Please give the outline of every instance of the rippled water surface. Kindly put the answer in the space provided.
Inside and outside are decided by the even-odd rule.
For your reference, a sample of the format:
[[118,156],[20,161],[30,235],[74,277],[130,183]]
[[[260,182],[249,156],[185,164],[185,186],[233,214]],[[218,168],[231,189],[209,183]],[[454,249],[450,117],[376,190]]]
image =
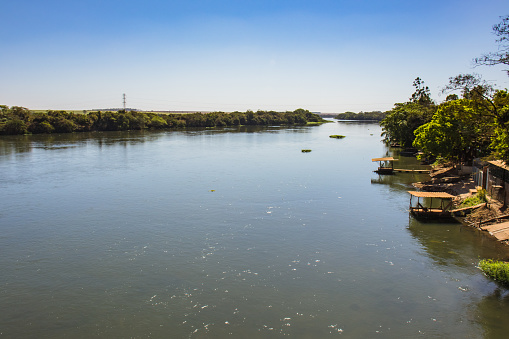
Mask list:
[[[296,338],[347,337],[352,338],[393,337],[503,338],[508,331],[509,298],[506,290],[483,276],[476,266],[480,258],[508,258],[507,250],[482,233],[454,224],[420,223],[408,216],[410,182],[424,180],[427,176],[408,174],[381,177],[372,172],[376,167],[370,158],[395,154],[380,142],[380,129],[376,124],[336,122],[315,127],[214,129],[179,132],[136,132],[0,137],[0,336],[8,338],[88,338],[92,337],[181,338],[258,338],[288,336]],[[398,167],[419,168],[415,158],[401,158]],[[345,139],[330,139],[331,134],[345,134]]]

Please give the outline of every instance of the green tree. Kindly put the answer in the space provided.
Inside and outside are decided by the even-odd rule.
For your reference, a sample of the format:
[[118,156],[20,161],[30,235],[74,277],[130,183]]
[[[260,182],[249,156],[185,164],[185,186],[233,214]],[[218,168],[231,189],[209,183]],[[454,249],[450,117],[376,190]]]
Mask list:
[[414,80],[413,84],[415,91],[412,95],[409,102],[403,103],[397,103],[391,111],[386,112],[386,117],[379,123],[382,127],[382,135],[387,143],[399,143],[405,147],[411,147],[415,138],[414,131],[420,126],[430,121],[436,110],[436,106],[430,96],[430,92],[428,87],[424,86],[424,82],[419,77]]
[[413,145],[429,156],[440,157],[451,160],[460,161],[469,161],[478,156],[488,154],[490,150],[490,135],[492,134],[493,126],[489,117],[484,116],[481,112],[476,109],[474,102],[470,99],[460,99],[458,100],[448,101],[440,105],[437,111],[433,116],[432,120],[416,129],[415,133],[416,137]]
[[28,132],[27,127],[24,121],[23,121],[18,118],[8,121],[3,127],[3,133],[11,135],[22,134],[24,134]]
[[73,133],[76,128],[76,126],[74,122],[68,119],[62,117],[60,117],[56,119],[55,120],[53,124],[56,133]]
[[29,120],[30,112],[27,108],[16,106],[12,106],[10,110],[11,110],[11,114],[16,117],[23,121],[27,122]]
[[162,117],[155,115],[151,117],[149,124],[149,128],[158,129],[162,129],[167,127],[167,123]]
[[398,143],[405,147],[411,147],[415,138],[414,131],[422,125],[430,121],[434,111],[434,107],[423,107],[417,103],[397,103],[393,109],[387,113],[386,117],[380,122],[383,131],[382,135],[387,143]]
[[448,85],[444,87],[443,92],[460,91],[463,99],[458,99],[457,95],[452,94],[448,95],[446,102],[442,103],[430,122],[422,126],[415,131],[416,138],[413,144],[428,155],[438,156],[457,161],[467,161],[479,156],[490,156],[509,161],[509,95],[507,91],[496,90],[479,76],[474,74],[461,74],[455,77],[450,78]]
[[496,90],[480,76],[476,74],[461,74],[449,79],[449,84],[445,86],[442,92],[448,92],[457,90],[461,91],[463,98],[472,100],[472,103],[475,107],[483,116],[487,116],[493,118],[493,122],[498,128],[508,128],[509,116],[503,108],[509,104],[509,99],[507,95],[507,91]]
[[424,81],[418,77],[413,81],[413,86],[415,87],[415,91],[412,95],[410,99],[410,101],[414,103],[418,103],[419,105],[424,107],[428,107],[434,104],[432,99],[431,98],[431,94],[430,92],[429,87],[424,85]]

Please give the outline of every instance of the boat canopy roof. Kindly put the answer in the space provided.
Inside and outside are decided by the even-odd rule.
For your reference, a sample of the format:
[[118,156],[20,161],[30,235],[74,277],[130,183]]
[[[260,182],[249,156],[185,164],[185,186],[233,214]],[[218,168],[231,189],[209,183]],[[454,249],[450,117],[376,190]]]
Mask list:
[[416,197],[431,198],[451,199],[455,197],[455,196],[445,192],[430,192],[412,191],[408,191],[411,195]]
[[385,157],[383,158],[374,158],[373,157],[372,162],[379,161],[397,161],[400,159],[395,159],[392,157]]

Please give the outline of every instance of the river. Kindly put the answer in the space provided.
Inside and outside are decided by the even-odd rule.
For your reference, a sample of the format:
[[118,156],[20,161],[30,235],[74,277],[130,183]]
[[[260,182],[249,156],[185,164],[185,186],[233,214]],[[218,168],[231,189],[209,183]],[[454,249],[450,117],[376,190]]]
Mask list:
[[[509,295],[506,289],[485,277],[476,265],[481,258],[509,258],[507,249],[483,233],[457,224],[420,223],[408,215],[410,182],[425,180],[425,175],[402,173],[392,176],[378,176],[371,158],[398,154],[381,144],[380,127],[374,123],[334,122],[322,126],[212,129],[182,131],[85,133],[62,135],[4,136],[0,138],[0,306],[0,336],[7,338],[224,338],[261,338],[272,337],[319,338],[340,336],[350,338],[438,337],[443,338],[502,338],[508,333]],[[419,168],[416,159],[402,157],[397,167]],[[345,139],[329,139],[332,134],[346,135]]]

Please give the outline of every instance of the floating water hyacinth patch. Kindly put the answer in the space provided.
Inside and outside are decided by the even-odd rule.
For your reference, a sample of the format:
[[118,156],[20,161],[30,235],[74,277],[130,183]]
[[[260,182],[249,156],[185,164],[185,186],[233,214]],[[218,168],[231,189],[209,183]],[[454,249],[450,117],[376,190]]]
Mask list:
[[302,149],[303,154],[304,153],[308,153],[312,151],[309,149]]
[[346,137],[343,135],[331,135],[328,137],[332,138],[341,139]]
[[486,260],[481,260],[478,266],[487,276],[505,285],[509,285],[509,263],[507,262],[498,261],[489,259],[484,259]]

